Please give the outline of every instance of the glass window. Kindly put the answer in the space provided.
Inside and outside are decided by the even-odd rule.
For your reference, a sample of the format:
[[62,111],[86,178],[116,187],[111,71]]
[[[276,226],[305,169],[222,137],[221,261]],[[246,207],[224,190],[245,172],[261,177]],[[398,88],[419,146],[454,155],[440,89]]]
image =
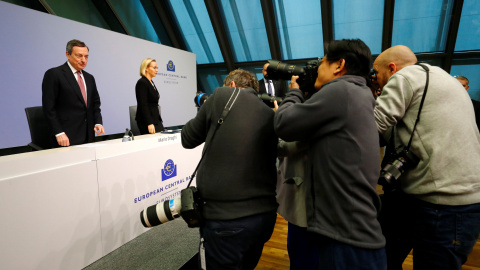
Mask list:
[[370,0],[358,1],[336,0],[333,2],[333,31],[335,40],[344,39],[360,39],[368,45],[372,54],[381,54],[383,24],[384,0]]
[[430,65],[439,67],[443,69],[443,63],[442,59],[438,58],[421,59],[421,58],[417,56],[417,58],[418,62],[422,63],[426,63]]
[[480,50],[480,1],[476,0],[464,0],[461,18],[459,27],[457,35],[457,39],[455,47],[455,51],[474,50]]
[[320,1],[302,0],[275,0],[274,3],[275,16],[279,38],[280,46],[283,60],[314,58],[324,55],[322,24]]
[[260,80],[264,77],[262,72],[263,68],[263,65],[259,66],[243,66],[239,68],[245,70],[252,72],[250,73],[252,73],[256,76],[257,80]]
[[451,75],[456,76],[462,76],[466,77],[469,81],[469,88],[468,92],[471,98],[476,100],[480,102],[480,77],[477,75],[480,74],[480,58],[475,59],[461,59],[453,60],[451,71]]
[[151,1],[146,1],[140,0],[141,3],[149,20],[157,35],[160,40],[161,44],[172,47],[174,47],[172,41],[168,35],[167,31],[159,15],[153,2]]
[[121,20],[132,36],[158,43],[161,43],[143,7],[139,1],[131,0],[109,0],[115,11],[121,19]]
[[228,74],[229,73],[226,68],[221,67],[218,67],[214,68],[199,68],[197,72],[198,72],[197,78],[205,93],[208,94],[212,94],[216,88],[222,86],[224,81],[224,80]]
[[169,0],[170,9],[174,15],[177,24],[180,28],[182,33],[181,34],[189,50],[197,55],[197,64],[219,63],[224,62],[219,45],[208,14],[204,1],[187,0],[181,1],[173,0]]
[[453,7],[453,0],[430,0],[426,1],[410,0],[404,0],[400,1],[395,1],[393,29],[392,36],[392,46],[401,44],[409,47],[415,53],[444,51]]
[[76,1],[74,5],[70,1],[56,0],[46,0],[46,2],[54,12],[58,16],[72,20],[107,29],[111,30],[111,29],[98,10],[92,2],[88,0],[82,0]]
[[239,62],[256,61],[270,59],[271,55],[260,1],[256,0],[230,1],[232,0],[220,0],[220,10],[223,10],[222,18],[225,25],[230,44],[234,52],[235,61]]
[[2,0],[2,1],[13,4],[28,8],[43,12],[46,12],[45,9],[39,1],[34,1],[16,0]]

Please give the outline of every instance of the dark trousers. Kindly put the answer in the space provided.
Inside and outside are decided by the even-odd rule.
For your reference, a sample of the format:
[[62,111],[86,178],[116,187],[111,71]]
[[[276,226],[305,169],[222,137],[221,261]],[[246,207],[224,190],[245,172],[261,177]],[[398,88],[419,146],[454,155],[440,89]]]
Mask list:
[[382,201],[383,203],[382,212],[379,219],[387,242],[386,250],[387,252],[388,270],[395,270],[402,269],[403,260],[413,248],[413,265],[415,270],[429,269],[448,270],[461,269],[477,240],[480,232],[480,203],[460,206],[436,205],[400,193],[383,195]]
[[[254,269],[258,263],[261,256],[264,244],[269,240],[273,232],[276,220],[276,211],[264,213],[232,220],[205,220],[204,224],[200,227],[200,234],[204,242],[206,269],[210,270],[215,269]],[[200,260],[202,260],[202,250],[200,250]]]
[[288,223],[288,230],[287,245],[288,253],[290,261],[290,270],[312,270],[317,268],[318,262],[318,250],[316,245],[314,239],[305,227],[300,227],[292,223]]
[[311,234],[317,243],[318,251],[318,258],[319,262],[316,269],[321,270],[387,270],[385,248],[375,249],[370,249],[355,247],[332,239],[327,237],[312,233]]

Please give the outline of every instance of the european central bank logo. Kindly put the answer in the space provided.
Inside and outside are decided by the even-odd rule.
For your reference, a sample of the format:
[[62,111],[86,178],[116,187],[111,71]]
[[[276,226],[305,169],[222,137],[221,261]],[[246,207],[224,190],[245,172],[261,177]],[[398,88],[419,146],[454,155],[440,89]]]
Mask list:
[[170,159],[166,161],[166,162],[163,169],[161,170],[162,172],[162,181],[164,181],[173,177],[177,176],[177,165]]
[[168,64],[167,65],[167,71],[171,71],[175,72],[175,66],[172,60],[169,60]]

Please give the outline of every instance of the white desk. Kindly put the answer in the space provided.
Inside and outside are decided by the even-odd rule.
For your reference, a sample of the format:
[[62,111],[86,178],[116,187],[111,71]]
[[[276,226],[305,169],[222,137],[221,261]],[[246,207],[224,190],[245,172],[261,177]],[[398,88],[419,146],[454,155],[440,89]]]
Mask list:
[[[180,143],[180,134],[137,136],[134,141],[122,143],[120,139],[94,144],[0,157],[0,265],[2,269],[81,269],[146,231],[141,224],[139,214],[142,209],[177,193],[187,185],[187,179],[193,171],[201,155],[202,146],[192,150],[183,149]],[[177,175],[162,182],[162,169],[169,158],[177,167]]]

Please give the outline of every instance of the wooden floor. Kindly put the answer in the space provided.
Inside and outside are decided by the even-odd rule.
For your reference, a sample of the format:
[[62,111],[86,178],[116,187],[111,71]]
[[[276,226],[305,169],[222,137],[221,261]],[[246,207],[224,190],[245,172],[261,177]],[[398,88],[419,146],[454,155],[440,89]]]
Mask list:
[[[272,270],[270,269],[279,270],[289,270],[289,259],[286,245],[287,241],[287,236],[288,226],[286,221],[281,216],[277,215],[277,220],[273,234],[270,240],[265,244],[260,261],[256,268],[258,270]],[[476,244],[473,251],[465,265],[462,268],[462,270],[480,270],[480,239]],[[413,270],[413,263],[411,253],[405,261],[403,265],[403,270]]]
[[287,249],[287,241],[288,223],[284,218],[277,214],[277,219],[273,234],[269,241],[264,246],[262,255],[258,264],[255,269],[262,270],[272,269],[279,270],[289,270],[289,259]]

